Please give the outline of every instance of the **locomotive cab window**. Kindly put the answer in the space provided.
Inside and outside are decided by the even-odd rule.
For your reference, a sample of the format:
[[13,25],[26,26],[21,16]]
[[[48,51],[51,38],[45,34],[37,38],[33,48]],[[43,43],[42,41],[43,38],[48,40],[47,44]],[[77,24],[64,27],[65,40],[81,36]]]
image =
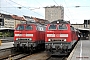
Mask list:
[[74,31],[75,31],[74,27],[70,26],[71,30]]
[[24,30],[24,25],[17,25],[19,26],[15,29],[18,30]]
[[32,26],[30,25],[26,25],[26,30],[32,30]]
[[67,26],[64,24],[59,24],[58,29],[61,30],[67,30]]
[[51,30],[56,30],[57,25],[53,24],[51,24],[48,29]]

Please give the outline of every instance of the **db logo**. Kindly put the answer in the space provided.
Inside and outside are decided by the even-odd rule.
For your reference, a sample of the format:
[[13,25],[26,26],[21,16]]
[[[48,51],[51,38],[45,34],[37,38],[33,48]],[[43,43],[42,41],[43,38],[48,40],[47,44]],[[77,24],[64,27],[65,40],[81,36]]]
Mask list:
[[60,34],[56,34],[56,37],[60,37]]
[[26,34],[22,34],[22,36],[26,36]]

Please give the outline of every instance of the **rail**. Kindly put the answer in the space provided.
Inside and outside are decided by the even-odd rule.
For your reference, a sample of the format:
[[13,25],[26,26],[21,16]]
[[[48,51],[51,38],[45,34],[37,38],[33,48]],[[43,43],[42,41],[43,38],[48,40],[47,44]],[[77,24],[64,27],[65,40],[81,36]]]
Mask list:
[[67,57],[54,57],[50,56],[50,57],[45,60],[66,60]]

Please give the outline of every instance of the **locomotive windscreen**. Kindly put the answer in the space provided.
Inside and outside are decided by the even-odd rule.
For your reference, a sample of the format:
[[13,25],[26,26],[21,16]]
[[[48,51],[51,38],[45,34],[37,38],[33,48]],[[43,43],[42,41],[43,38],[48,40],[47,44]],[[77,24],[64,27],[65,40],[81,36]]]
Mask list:
[[67,25],[65,24],[50,24],[48,28],[50,30],[58,30],[56,29],[61,30],[67,30]]
[[22,24],[23,25],[18,25],[16,29],[17,30],[25,30],[23,29],[28,30],[32,30],[32,26],[30,25],[26,25],[26,26]]
[[24,25],[18,25],[16,29],[17,30],[24,30]]
[[52,24],[49,26],[49,30],[56,30],[56,26],[58,25]]
[[59,24],[58,29],[61,30],[67,30],[67,28],[66,24]]
[[26,25],[26,30],[32,30],[32,26],[30,25]]

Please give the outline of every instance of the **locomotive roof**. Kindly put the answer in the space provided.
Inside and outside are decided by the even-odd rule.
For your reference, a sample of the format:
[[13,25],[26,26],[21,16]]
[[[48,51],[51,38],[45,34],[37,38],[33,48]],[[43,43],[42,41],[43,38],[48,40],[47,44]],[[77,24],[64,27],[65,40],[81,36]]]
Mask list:
[[70,24],[70,22],[63,20],[57,20],[50,23],[53,24],[60,24],[61,23],[66,24]]
[[37,25],[39,26],[42,25],[42,24],[34,22],[25,22],[27,23],[22,23],[18,25],[28,24],[32,24]]

